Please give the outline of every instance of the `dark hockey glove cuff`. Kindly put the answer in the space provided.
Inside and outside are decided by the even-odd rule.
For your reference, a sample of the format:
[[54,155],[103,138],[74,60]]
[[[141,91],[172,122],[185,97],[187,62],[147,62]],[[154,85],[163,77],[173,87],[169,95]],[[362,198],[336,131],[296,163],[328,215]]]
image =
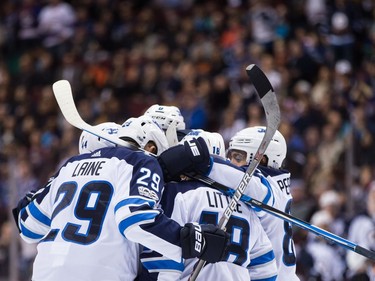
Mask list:
[[209,153],[208,148],[203,138],[199,137],[199,138],[186,141],[182,144],[172,147],[162,153],[158,158],[159,163],[163,171],[164,178],[165,182],[174,181],[180,181],[180,175],[187,173],[195,173],[206,174],[210,167],[210,157]]
[[199,258],[206,261],[206,262],[213,263],[221,261],[228,243],[229,235],[224,231],[220,229],[216,226],[208,224],[206,225],[200,225],[197,223],[187,223],[181,230],[180,235],[182,251],[182,256],[184,259],[193,258]]
[[[21,199],[19,201],[17,205],[17,207],[13,208],[12,211],[13,217],[17,226],[17,228],[19,227],[18,224],[18,218],[20,211],[28,205],[34,198],[34,196],[36,192],[36,190],[32,190],[28,192],[27,192],[25,196]],[[19,231],[20,233],[20,228]]]

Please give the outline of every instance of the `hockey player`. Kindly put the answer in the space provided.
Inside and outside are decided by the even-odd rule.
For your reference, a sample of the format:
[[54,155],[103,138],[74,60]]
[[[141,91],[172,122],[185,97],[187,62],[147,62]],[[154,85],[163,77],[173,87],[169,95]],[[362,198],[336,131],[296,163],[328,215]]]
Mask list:
[[[246,189],[245,193],[251,197],[285,212],[290,213],[292,201],[292,197],[289,189],[290,185],[290,173],[281,168],[287,152],[287,148],[285,140],[280,132],[276,131],[258,167],[262,175],[264,175],[270,184],[271,189],[268,191],[259,189],[257,190],[251,186]],[[299,280],[296,274],[296,260],[294,244],[292,237],[292,227],[289,223],[278,218],[272,215],[258,210],[261,223],[271,242],[274,250],[278,268],[278,281],[290,281]],[[234,164],[238,166],[247,167],[255,155],[265,133],[265,127],[258,126],[241,130],[231,138],[227,154],[227,158]],[[220,183],[222,178],[215,177],[212,173],[209,175]]]
[[[248,186],[245,190],[245,194],[255,199],[285,212],[290,212],[292,198],[289,190],[290,178],[290,172],[281,169],[282,163],[286,156],[286,145],[285,140],[280,132],[276,132],[264,155],[262,162],[255,171],[251,180]],[[228,161],[218,158],[212,158],[212,163],[209,171],[206,175],[217,182],[230,187],[236,188],[242,179],[250,161],[254,157],[264,135],[265,131],[265,127],[251,127],[243,130],[237,133],[232,139],[229,145],[227,156],[234,164],[230,164]],[[294,244],[292,238],[292,228],[290,224],[265,212],[258,208],[254,208],[257,212],[259,218],[264,229],[271,241],[275,254],[278,270],[278,275],[277,280],[288,281],[290,280],[295,281],[300,280],[296,274],[296,261]],[[174,157],[173,148],[161,155],[164,159],[163,168],[166,178],[172,178],[176,179],[176,172],[173,164],[177,161],[184,161],[183,157]],[[253,184],[260,179],[261,185]]]
[[[261,225],[259,220],[254,211],[240,201],[227,226],[227,232],[231,235],[230,244],[226,251],[222,262],[206,265],[200,273],[197,280],[233,281],[252,280],[276,280],[277,269],[271,244]],[[164,191],[161,202],[161,206],[165,214],[182,225],[189,221],[217,224],[229,202],[230,198],[206,185],[196,181],[188,180],[188,181],[168,183]],[[163,280],[188,280],[198,259],[185,260],[179,263],[171,260],[153,251],[146,251],[141,254],[143,269],[138,279],[140,281]],[[200,136],[205,140],[211,154],[215,157],[224,157],[224,142],[221,135],[200,130],[194,130],[184,137],[183,141],[191,141]],[[254,183],[261,185],[259,177]],[[166,154],[162,154],[159,159],[168,160],[163,158]]]
[[[138,243],[157,251],[176,262],[180,262],[182,258],[198,257],[211,262],[219,261],[226,246],[226,234],[213,225],[187,224],[183,226],[165,216],[161,210],[156,208],[164,186],[163,173],[156,159],[138,150],[134,150],[124,147],[102,147],[94,151],[71,157],[58,171],[54,179],[26,205],[19,205],[15,210],[17,222],[22,239],[30,243],[38,243],[38,253],[34,263],[32,280],[91,280],[134,280],[138,266]],[[146,150],[150,149],[159,154],[167,147],[165,136],[153,122],[138,122],[133,120],[130,124],[119,129],[118,136],[123,139],[131,141]],[[190,159],[189,167],[200,166],[199,169],[207,169],[209,156],[204,141],[198,139],[180,146],[178,153]],[[135,135],[141,139],[129,139],[129,135],[136,131],[135,126],[140,130]]]
[[154,104],[145,111],[144,115],[149,116],[158,123],[158,125],[162,128],[166,135],[168,142],[170,146],[174,146],[178,144],[184,136],[190,132],[186,127],[184,120],[179,108],[175,106],[171,106],[165,105]]
[[171,125],[174,121],[176,130],[184,130],[187,128],[186,127],[183,116],[182,116],[180,111],[178,107],[175,106],[171,106],[155,104],[151,106],[145,111],[144,115],[149,116],[156,121],[161,128],[162,130],[167,131],[170,125]]
[[[85,131],[82,131],[82,132],[79,139],[79,154],[90,153],[100,148],[109,147],[116,147],[116,145],[104,139]],[[93,127],[96,127],[110,135],[117,136],[118,132],[121,127],[121,125],[113,122],[104,122]]]
[[122,128],[121,132],[122,134],[121,138],[132,143],[136,146],[155,155],[159,155],[169,147],[167,140],[163,132],[159,126],[151,117],[145,115],[135,118],[133,117],[128,119],[122,124]]
[[[109,147],[116,147],[116,145],[104,139],[82,130],[79,140],[78,151],[79,149],[79,154],[90,153],[100,148]],[[118,124],[113,122],[106,122],[93,126],[103,131],[104,131],[108,134],[113,135],[117,135],[118,131],[122,126]],[[24,208],[37,194],[43,191],[43,189],[51,183],[55,176],[49,178],[46,186],[42,187],[37,190],[30,190],[21,201],[18,207]],[[18,216],[18,211],[16,207],[14,210],[15,214],[13,215]]]

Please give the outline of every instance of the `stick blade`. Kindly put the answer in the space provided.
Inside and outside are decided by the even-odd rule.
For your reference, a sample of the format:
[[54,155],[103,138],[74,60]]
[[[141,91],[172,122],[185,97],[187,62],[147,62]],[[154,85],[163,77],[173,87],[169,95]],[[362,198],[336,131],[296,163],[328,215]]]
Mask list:
[[263,71],[256,65],[252,64],[248,66],[247,65],[246,70],[247,74],[250,81],[254,86],[257,91],[260,98],[262,99],[264,95],[265,95],[270,91],[274,92],[274,90],[270,82]]
[[246,69],[247,74],[250,81],[253,85],[257,92],[262,104],[265,111],[265,115],[267,120],[267,129],[264,138],[258,151],[260,157],[264,153],[268,145],[279,126],[281,117],[280,110],[276,94],[269,80],[265,74],[258,66],[254,64],[250,64]]
[[[103,131],[85,122],[81,117],[79,113],[75,104],[71,87],[69,81],[65,80],[59,80],[52,85],[54,95],[61,111],[65,119],[73,126],[81,130],[86,131],[96,136],[104,139],[112,143],[123,147],[127,147],[136,150],[141,150],[132,144],[107,133],[106,131]],[[143,149],[142,151],[150,155],[152,153],[145,152]]]
[[83,124],[85,123],[80,116],[75,105],[74,101],[71,87],[69,81],[65,80],[59,80],[52,85],[54,95],[62,113],[66,120],[72,125],[80,129],[84,130]]

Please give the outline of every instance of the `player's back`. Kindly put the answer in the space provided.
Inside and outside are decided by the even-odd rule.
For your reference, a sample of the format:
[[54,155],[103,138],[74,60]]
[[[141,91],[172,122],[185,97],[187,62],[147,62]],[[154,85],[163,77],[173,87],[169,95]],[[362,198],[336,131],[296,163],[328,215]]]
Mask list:
[[[278,268],[278,281],[292,281],[299,280],[296,274],[296,262],[295,249],[292,237],[292,228],[291,224],[270,214],[262,212],[260,219],[261,223],[271,242],[273,247]],[[258,168],[268,181],[272,188],[273,197],[274,198],[267,203],[273,207],[286,213],[290,213],[292,201],[292,197],[290,193],[290,174],[288,171],[280,169],[275,169],[262,166],[258,166]]]
[[[245,189],[244,194],[280,210],[284,212],[290,212],[292,201],[292,197],[289,190],[290,180],[290,173],[284,170],[265,167],[259,165],[255,171],[248,187]],[[269,239],[271,240],[278,266],[278,281],[295,281],[299,280],[296,274],[296,260],[294,246],[292,239],[292,229],[291,225],[283,220],[265,212],[258,208],[254,208]],[[208,176],[214,180],[220,183],[233,188],[237,187],[241,180],[248,166],[238,167],[225,160],[214,158],[213,166]]]
[[46,225],[51,224],[49,229],[37,221],[33,222],[26,219],[24,223],[36,233],[47,233],[38,245],[38,254],[34,263],[33,280],[67,280],[68,276],[72,280],[133,280],[137,273],[137,269],[139,250],[139,245],[128,240],[119,232],[119,225],[115,218],[115,214],[118,203],[129,197],[131,192],[129,187],[131,183],[135,166],[143,165],[150,158],[142,153],[136,153],[124,148],[105,148],[90,154],[85,154],[71,158],[61,169],[44,194],[29,206],[40,212],[40,216],[45,218]]
[[[249,280],[274,280],[276,273],[276,265],[272,248],[270,242],[261,226],[258,218],[250,208],[241,202],[236,208],[232,216],[227,225],[227,231],[231,236],[230,243],[224,255],[224,260],[230,261],[206,265],[199,274],[197,280],[234,281]],[[179,183],[168,183],[165,188],[161,202],[161,206],[167,215],[178,222],[182,225],[187,222],[192,221],[203,223],[217,224],[229,202],[230,198],[215,190],[205,186],[201,183],[188,181]],[[192,272],[197,259],[190,259],[184,261],[184,266],[180,267],[180,271],[181,275],[178,280],[187,280]],[[171,272],[161,270],[155,279],[145,279],[140,278],[139,280],[174,280]],[[150,255],[148,258],[143,258],[142,262],[151,268],[154,261],[156,265],[159,261]]]

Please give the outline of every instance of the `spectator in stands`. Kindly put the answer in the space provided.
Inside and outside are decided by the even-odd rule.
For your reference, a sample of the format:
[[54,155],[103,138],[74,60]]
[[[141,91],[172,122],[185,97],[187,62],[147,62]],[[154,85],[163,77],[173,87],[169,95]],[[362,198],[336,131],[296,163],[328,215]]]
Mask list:
[[[0,1],[0,150],[6,159],[27,159],[31,162],[30,178],[45,182],[49,172],[55,170],[62,160],[76,153],[77,130],[66,123],[52,97],[51,83],[60,79],[67,79],[72,83],[74,96],[80,113],[85,121],[94,125],[105,121],[122,122],[127,117],[140,115],[152,103],[178,105],[184,115],[188,127],[220,132],[228,136],[250,124],[263,121],[263,112],[254,90],[244,70],[248,64],[255,63],[267,70],[279,98],[282,120],[280,129],[287,140],[289,153],[285,167],[303,181],[305,189],[310,196],[301,199],[300,206],[306,201],[318,202],[319,196],[324,190],[333,188],[343,195],[350,188],[363,193],[357,199],[366,194],[368,186],[367,178],[375,178],[374,109],[375,62],[373,47],[375,39],[374,4],[370,1],[295,1],[287,6],[277,0],[257,1],[178,1],[172,0],[122,1],[116,0],[84,1],[51,0],[45,1],[23,0],[19,1]],[[1,170],[0,190],[6,190],[9,175]],[[8,218],[7,205],[0,208],[1,224]],[[344,175],[352,175],[356,187],[347,186]],[[364,210],[355,203],[352,215],[356,216]],[[349,161],[346,153],[353,151],[354,162]],[[343,206],[343,215],[348,216],[349,206]],[[337,132],[344,140],[336,139]],[[349,142],[352,131],[353,143]],[[322,171],[322,164],[328,170]]]

